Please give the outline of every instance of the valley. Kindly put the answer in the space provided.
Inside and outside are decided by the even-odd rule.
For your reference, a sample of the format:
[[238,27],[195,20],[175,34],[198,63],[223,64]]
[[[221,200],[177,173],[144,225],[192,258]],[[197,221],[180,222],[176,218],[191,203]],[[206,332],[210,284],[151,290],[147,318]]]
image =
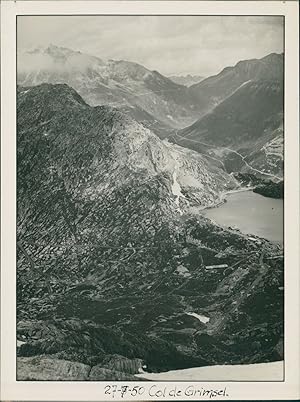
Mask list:
[[[17,115],[17,380],[72,380],[100,381],[149,379],[163,372],[222,365],[254,365],[283,361],[283,316],[284,276],[282,226],[283,169],[281,84],[278,78],[282,57],[271,55],[269,59],[243,62],[218,75],[190,86],[176,84],[156,71],[150,71],[135,63],[100,59],[67,49],[52,46],[25,53],[25,60],[40,57],[53,60],[45,70],[18,72]],[[271,79],[264,66],[269,63],[275,65]],[[199,88],[206,88],[205,104]]]

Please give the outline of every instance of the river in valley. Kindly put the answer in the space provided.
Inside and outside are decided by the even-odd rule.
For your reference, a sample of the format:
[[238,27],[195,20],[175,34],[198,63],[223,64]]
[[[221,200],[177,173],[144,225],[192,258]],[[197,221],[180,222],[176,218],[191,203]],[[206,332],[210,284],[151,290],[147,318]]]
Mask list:
[[250,191],[243,191],[226,195],[227,202],[217,207],[208,209],[201,211],[203,214],[217,223],[225,226],[236,227],[243,233],[256,235],[278,243],[283,244],[283,199],[278,199],[268,198]]

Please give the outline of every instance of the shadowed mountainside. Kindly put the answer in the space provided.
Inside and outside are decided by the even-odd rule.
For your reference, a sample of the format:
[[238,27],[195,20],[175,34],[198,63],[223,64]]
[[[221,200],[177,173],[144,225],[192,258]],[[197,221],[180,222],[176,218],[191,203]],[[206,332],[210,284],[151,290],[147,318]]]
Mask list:
[[207,153],[223,161],[228,171],[248,172],[263,176],[267,175],[282,176],[283,172],[283,81],[277,80],[259,80],[246,83],[213,109],[212,111],[201,118],[192,125],[178,132],[170,138],[177,143],[203,153]]
[[[282,359],[282,287],[283,277],[282,260],[269,258],[282,253],[281,248],[265,240],[245,235],[236,230],[219,227],[199,214],[199,208],[220,201],[220,193],[237,187],[235,179],[207,161],[198,154],[161,140],[149,130],[129,117],[108,106],[91,107],[72,89],[65,85],[45,84],[30,88],[18,88],[17,165],[17,305],[18,379],[84,379],[91,375],[94,380],[127,379],[143,367],[152,372],[208,365],[264,362]],[[194,312],[210,318],[204,322],[193,316]],[[227,269],[208,269],[212,265],[221,265]],[[46,366],[45,377],[40,375]]]
[[209,77],[197,84],[190,87],[190,91],[193,95],[197,104],[200,108],[203,115],[211,110],[247,82],[252,81],[262,81],[266,80],[271,81],[283,80],[284,62],[283,54],[272,53],[260,59],[253,59],[240,61],[234,66],[224,68],[219,74]]

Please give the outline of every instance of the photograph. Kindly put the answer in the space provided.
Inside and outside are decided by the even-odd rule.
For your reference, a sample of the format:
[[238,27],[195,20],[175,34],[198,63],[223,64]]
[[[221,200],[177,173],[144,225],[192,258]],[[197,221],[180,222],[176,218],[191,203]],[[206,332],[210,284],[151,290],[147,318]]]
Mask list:
[[284,381],[284,65],[284,16],[250,15],[18,15],[16,23],[16,120],[16,381]]

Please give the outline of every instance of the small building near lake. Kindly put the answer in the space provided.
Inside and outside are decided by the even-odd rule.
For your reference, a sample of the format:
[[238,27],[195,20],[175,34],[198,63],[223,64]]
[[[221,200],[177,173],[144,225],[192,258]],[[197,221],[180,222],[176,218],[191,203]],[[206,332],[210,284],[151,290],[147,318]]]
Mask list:
[[219,265],[215,265],[205,266],[205,269],[223,269],[228,268],[228,264],[217,264]]

